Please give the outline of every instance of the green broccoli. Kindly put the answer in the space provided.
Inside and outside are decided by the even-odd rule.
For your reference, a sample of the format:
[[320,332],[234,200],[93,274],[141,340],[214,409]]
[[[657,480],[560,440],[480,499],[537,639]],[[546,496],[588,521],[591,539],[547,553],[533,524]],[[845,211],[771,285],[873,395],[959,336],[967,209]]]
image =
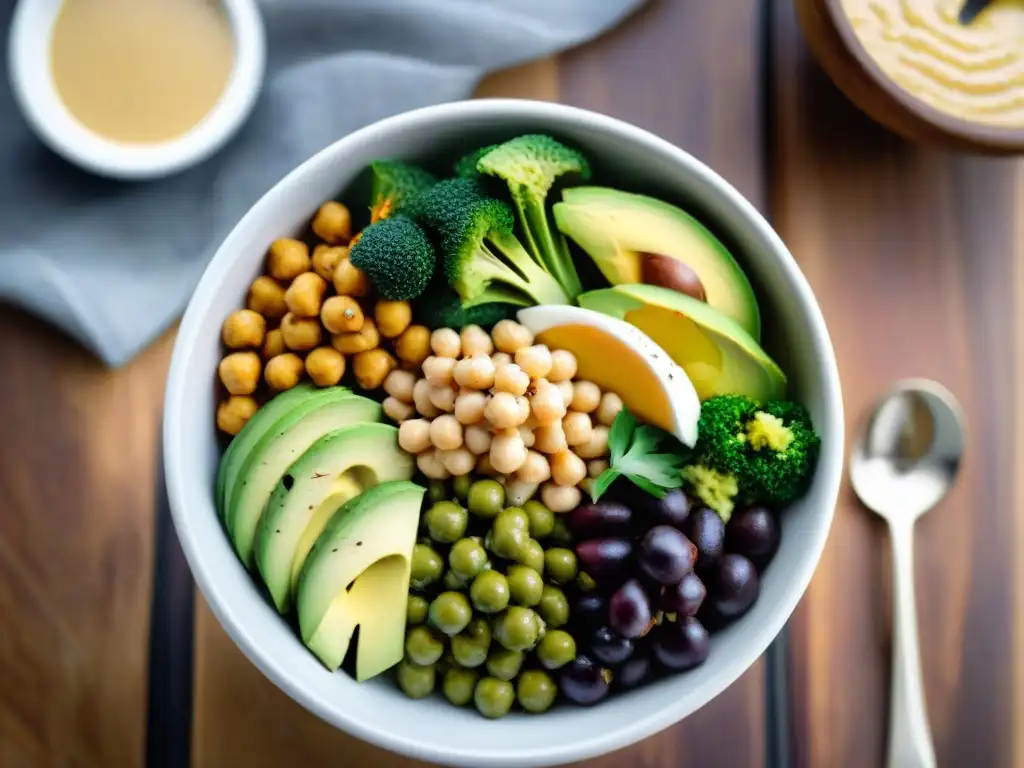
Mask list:
[[436,259],[434,248],[423,229],[412,220],[402,214],[378,221],[366,227],[358,241],[351,249],[349,258],[352,264],[364,272],[379,294],[388,300],[410,300],[423,293],[435,271]]
[[507,184],[524,234],[526,247],[533,257],[555,277],[572,299],[582,291],[581,283],[564,237],[553,224],[546,203],[547,195],[559,177],[570,174],[585,182],[590,179],[590,168],[585,156],[547,135],[529,134],[516,137],[487,151],[481,151],[476,167],[480,173],[499,178]]
[[466,178],[475,178],[480,176],[480,171],[476,168],[481,157],[500,145],[493,144],[476,149],[462,157],[454,163],[453,168],[455,175]]
[[417,321],[433,328],[460,328],[470,325],[478,325],[489,331],[500,319],[515,319],[518,306],[512,304],[493,302],[478,304],[464,309],[459,296],[448,286],[434,281],[415,303],[414,312]]
[[814,430],[808,413],[802,405],[788,401],[773,401],[762,405],[752,398],[741,395],[718,395],[703,402],[698,424],[698,440],[694,450],[695,462],[683,470],[684,480],[701,499],[727,520],[737,500],[776,505],[786,504],[804,492],[815,467],[821,440]]
[[435,184],[437,180],[432,174],[417,166],[393,159],[381,159],[370,162],[371,176],[371,223],[385,219],[403,211],[410,200],[421,192]]
[[417,197],[414,207],[417,219],[440,238],[444,273],[449,283],[458,293],[465,308],[488,302],[502,302],[528,306],[534,304],[567,304],[571,301],[557,281],[533,260],[513,233],[514,222],[512,212],[506,204],[483,194],[478,183],[471,179],[451,178],[439,182]]

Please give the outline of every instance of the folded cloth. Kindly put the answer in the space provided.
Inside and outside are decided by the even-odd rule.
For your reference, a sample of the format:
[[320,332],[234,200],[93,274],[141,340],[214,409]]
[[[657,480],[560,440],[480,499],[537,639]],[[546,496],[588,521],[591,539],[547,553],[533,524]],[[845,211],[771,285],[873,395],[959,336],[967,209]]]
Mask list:
[[[593,38],[632,12],[644,0],[262,0],[269,49],[265,86],[251,118],[231,143],[206,163],[173,177],[144,183],[121,183],[98,178],[78,170],[44,148],[19,116],[6,77],[6,52],[0,49],[0,242],[0,299],[23,307],[64,329],[113,367],[124,364],[176,319],[218,244],[247,209],[289,170],[339,137],[379,119],[410,109],[469,97],[483,74],[551,54]],[[14,0],[0,0],[0,29],[9,29]]]

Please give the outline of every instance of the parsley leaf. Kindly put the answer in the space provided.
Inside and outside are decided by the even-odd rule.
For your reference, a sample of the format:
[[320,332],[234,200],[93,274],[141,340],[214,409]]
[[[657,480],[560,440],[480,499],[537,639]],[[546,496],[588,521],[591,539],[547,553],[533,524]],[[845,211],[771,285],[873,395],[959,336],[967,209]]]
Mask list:
[[685,462],[687,450],[669,433],[650,425],[639,425],[627,408],[623,407],[615,419],[609,432],[610,466],[595,481],[591,494],[592,499],[596,502],[620,476],[624,476],[644,491],[658,498],[663,497],[666,490],[680,487],[682,483],[680,470]]

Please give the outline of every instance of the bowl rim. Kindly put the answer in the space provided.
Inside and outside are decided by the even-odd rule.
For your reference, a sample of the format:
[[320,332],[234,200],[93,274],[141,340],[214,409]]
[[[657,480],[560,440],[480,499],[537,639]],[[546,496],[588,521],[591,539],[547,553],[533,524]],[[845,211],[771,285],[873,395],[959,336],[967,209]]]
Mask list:
[[136,181],[171,175],[203,161],[219,149],[236,133],[253,109],[262,87],[266,64],[266,42],[262,16],[255,0],[218,0],[230,27],[235,50],[232,69],[217,100],[201,120],[184,133],[169,140],[149,143],[127,143],[107,138],[84,125],[67,107],[57,91],[53,78],[50,59],[52,32],[65,0],[18,0],[8,34],[8,72],[12,93],[23,117],[37,137],[53,151],[81,168],[101,176],[128,181]]
[[1017,152],[1024,150],[1024,125],[1017,127],[987,125],[962,118],[940,110],[899,86],[884,72],[853,29],[850,18],[843,9],[843,0],[815,0],[823,5],[832,24],[846,49],[873,83],[916,118],[968,144],[983,144],[1002,151]]
[[[255,203],[226,237],[205,270],[180,322],[166,384],[163,430],[164,469],[172,519],[193,577],[221,625],[248,659],[281,690],[325,722],[361,740],[399,754],[444,764],[473,767],[485,764],[494,768],[551,765],[592,758],[633,744],[671,726],[717,697],[751,667],[782,629],[804,594],[821,558],[835,512],[844,461],[844,416],[837,363],[825,322],[809,284],[786,246],[760,213],[732,185],[691,154],[648,131],[618,119],[578,107],[527,99],[468,99],[419,108],[382,119],[338,139],[292,170]],[[229,600],[220,592],[212,566],[203,556],[203,545],[192,526],[185,502],[189,494],[178,458],[187,448],[175,423],[187,405],[181,395],[190,363],[190,350],[203,331],[202,318],[216,291],[233,268],[234,243],[248,227],[278,205],[285,192],[330,156],[344,151],[346,146],[371,139],[375,132],[385,129],[410,131],[429,130],[435,122],[504,116],[527,118],[542,124],[549,119],[561,119],[585,125],[620,141],[643,144],[718,188],[762,236],[792,283],[795,296],[810,318],[812,339],[822,353],[816,362],[826,412],[820,431],[831,449],[832,462],[819,462],[817,482],[823,483],[823,509],[814,510],[820,521],[804,542],[808,555],[795,578],[789,581],[781,608],[757,629],[755,638],[696,699],[696,705],[681,704],[632,721],[614,731],[590,734],[556,749],[537,750],[527,745],[513,753],[496,754],[477,749],[457,748],[442,749],[363,723],[327,700],[294,686],[284,664],[264,651],[260,642],[236,621]]]

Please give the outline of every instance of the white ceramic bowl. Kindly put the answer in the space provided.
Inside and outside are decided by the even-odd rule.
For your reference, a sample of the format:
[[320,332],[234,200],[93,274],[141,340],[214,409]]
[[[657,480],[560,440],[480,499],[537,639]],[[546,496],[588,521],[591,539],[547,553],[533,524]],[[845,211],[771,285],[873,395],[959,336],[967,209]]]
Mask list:
[[[756,661],[786,622],[806,588],[819,559],[830,526],[841,475],[844,439],[840,387],[832,346],[817,303],[795,261],[769,225],[734,188],[691,155],[645,131],[606,116],[555,104],[513,100],[478,100],[425,108],[386,119],[340,139],[289,174],[254,206],[225,240],[202,278],[181,323],[170,367],[164,425],[164,457],[172,512],[181,542],[199,586],[221,623],[252,662],[290,696],[321,718],[356,736],[396,752],[449,765],[496,768],[552,765],[591,757],[629,745],[679,721],[722,692]],[[302,231],[320,203],[341,191],[373,158],[394,156],[428,161],[521,132],[549,132],[575,144],[593,160],[597,179],[669,198],[694,210],[729,243],[760,294],[762,315],[771,334],[767,346],[790,375],[793,393],[807,404],[823,440],[820,462],[810,492],[783,515],[781,548],[763,578],[761,596],[748,614],[713,638],[709,658],[700,668],[590,708],[562,707],[541,716],[512,715],[494,722],[436,699],[415,702],[404,697],[387,681],[358,684],[342,672],[329,674],[260,593],[234,553],[216,515],[212,490],[218,459],[212,383],[221,353],[219,329],[224,318],[243,303],[248,285],[260,271],[270,241]]]
[[50,47],[53,28],[64,0],[19,0],[8,34],[8,69],[12,90],[19,108],[32,129],[46,145],[69,161],[92,173],[121,180],[141,180],[167,176],[203,161],[225,144],[234,134],[251,112],[261,88],[265,66],[265,35],[261,16],[254,0],[220,0],[233,33],[236,60],[220,98],[208,114],[188,132],[175,139],[151,144],[122,143],[105,138],[86,127],[67,109],[54,86],[50,62]]

